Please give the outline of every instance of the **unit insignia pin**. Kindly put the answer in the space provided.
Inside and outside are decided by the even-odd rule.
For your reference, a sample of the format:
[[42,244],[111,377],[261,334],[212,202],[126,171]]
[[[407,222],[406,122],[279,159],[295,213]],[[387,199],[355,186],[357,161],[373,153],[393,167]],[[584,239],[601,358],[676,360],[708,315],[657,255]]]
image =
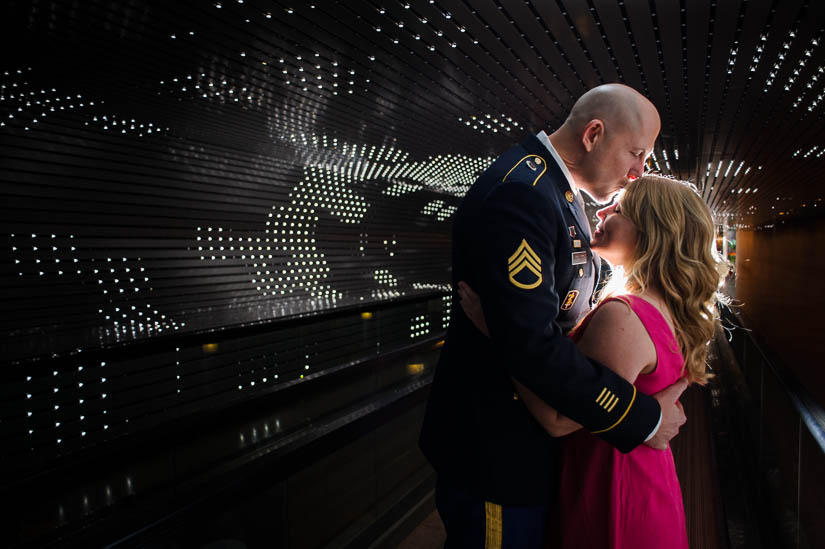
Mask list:
[[578,297],[580,292],[577,290],[570,290],[567,294],[561,306],[560,305],[560,309],[565,311],[571,309]]

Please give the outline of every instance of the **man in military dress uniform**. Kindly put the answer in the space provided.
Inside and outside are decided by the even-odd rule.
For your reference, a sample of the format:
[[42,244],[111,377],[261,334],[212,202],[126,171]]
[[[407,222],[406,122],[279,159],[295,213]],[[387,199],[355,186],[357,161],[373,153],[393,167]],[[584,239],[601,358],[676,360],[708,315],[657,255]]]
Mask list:
[[589,248],[590,230],[580,194],[583,190],[598,202],[608,202],[631,178],[641,176],[661,126],[657,109],[637,91],[623,85],[611,84],[591,89],[577,101],[564,124],[549,136],[542,132],[505,152],[473,184],[455,215],[453,229],[453,299],[457,306],[457,281],[464,280],[480,295],[491,338],[482,335],[456,305],[436,372],[421,435],[421,448],[437,472],[436,502],[447,531],[447,547],[542,547],[558,481],[558,443],[544,431],[518,396],[512,378],[521,383],[554,408],[625,453],[643,442],[663,450],[685,419],[676,401],[686,385],[683,381],[652,397],[636,392],[634,385],[581,354],[566,334],[590,308],[600,260]]

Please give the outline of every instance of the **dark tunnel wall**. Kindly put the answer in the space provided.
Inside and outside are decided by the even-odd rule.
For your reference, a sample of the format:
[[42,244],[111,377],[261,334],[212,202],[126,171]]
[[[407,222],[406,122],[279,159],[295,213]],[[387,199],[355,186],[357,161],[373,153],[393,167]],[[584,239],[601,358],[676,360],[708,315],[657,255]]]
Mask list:
[[[821,146],[825,4],[808,0],[716,2],[512,2],[306,2],[65,2],[13,1],[2,5],[2,39],[6,52],[0,76],[0,135],[4,172],[2,222],[4,290],[0,347],[11,359],[233,325],[446,288],[449,217],[465,189],[496,154],[528,132],[554,129],[580,93],[601,82],[624,81],[649,96],[662,113],[663,128],[649,165],[659,171],[694,181],[719,218],[739,227],[770,223],[776,216],[793,214],[822,193]],[[798,173],[817,174],[800,185]]]
[[[0,7],[4,55],[0,77],[0,153],[2,157],[0,216],[2,300],[0,304],[0,395],[4,477],[23,469],[33,474],[53,461],[205,410],[221,410],[367,358],[407,347],[443,332],[449,317],[449,225],[461,195],[491,159],[483,153],[483,135],[450,125],[433,133],[421,115],[442,99],[428,96],[407,79],[398,89],[364,89],[370,78],[363,59],[339,42],[298,44],[282,35],[251,45],[255,32],[237,27],[254,13],[259,26],[263,11],[253,6],[130,2],[9,2]],[[277,68],[277,82],[268,81],[255,51],[276,64],[280,58],[298,80],[305,71],[345,75],[340,96],[330,80],[319,94],[288,89]],[[460,144],[448,151],[432,143],[443,138]]]
[[783,364],[793,371],[803,385],[820,404],[825,404],[825,371],[822,367],[825,350],[825,340],[822,336],[821,319],[825,306],[825,286],[822,282],[822,274],[825,270],[825,257],[822,253],[822,240],[825,236],[825,219],[820,218],[777,225],[771,229],[759,231],[737,231],[736,280],[736,297],[749,323]]
[[[450,280],[443,266],[449,261],[449,220],[458,200],[455,195],[424,186],[445,169],[436,161],[410,162],[396,149],[326,150],[309,146],[273,146],[267,155],[153,137],[143,140],[82,128],[62,127],[48,119],[22,140],[5,135],[5,167],[3,241],[10,252],[3,305],[3,356],[8,359],[98,346],[160,335],[231,326],[446,288]],[[465,183],[477,165],[467,159]],[[365,155],[352,162],[345,154]]]

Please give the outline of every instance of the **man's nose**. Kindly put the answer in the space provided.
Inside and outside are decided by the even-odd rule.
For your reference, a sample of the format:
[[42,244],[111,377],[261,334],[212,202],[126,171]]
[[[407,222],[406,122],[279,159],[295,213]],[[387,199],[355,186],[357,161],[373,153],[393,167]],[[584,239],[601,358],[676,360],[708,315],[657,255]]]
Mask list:
[[631,179],[635,179],[644,175],[645,171],[645,164],[644,160],[641,160],[633,165],[628,173],[628,177]]

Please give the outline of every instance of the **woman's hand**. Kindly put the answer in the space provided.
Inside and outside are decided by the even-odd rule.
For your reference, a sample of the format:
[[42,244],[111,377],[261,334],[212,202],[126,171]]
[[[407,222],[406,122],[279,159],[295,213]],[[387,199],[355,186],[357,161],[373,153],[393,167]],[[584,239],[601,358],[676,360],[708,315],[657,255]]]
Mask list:
[[474,292],[470,286],[463,281],[458,282],[458,291],[460,298],[460,304],[466,315],[476,327],[480,331],[486,336],[490,336],[489,330],[487,326],[486,321],[479,296]]

